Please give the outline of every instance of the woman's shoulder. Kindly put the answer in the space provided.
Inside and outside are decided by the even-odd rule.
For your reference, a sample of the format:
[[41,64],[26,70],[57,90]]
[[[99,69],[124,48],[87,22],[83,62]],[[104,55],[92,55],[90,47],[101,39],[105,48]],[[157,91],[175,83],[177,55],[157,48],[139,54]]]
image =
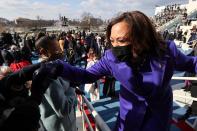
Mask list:
[[173,49],[171,48],[176,48],[176,43],[172,40],[167,40],[166,43],[168,48]]
[[166,41],[167,47],[168,51],[167,49],[167,54],[172,57],[176,57],[177,55],[178,52],[179,54],[179,50],[178,50],[175,42],[171,40],[167,40],[169,41]]

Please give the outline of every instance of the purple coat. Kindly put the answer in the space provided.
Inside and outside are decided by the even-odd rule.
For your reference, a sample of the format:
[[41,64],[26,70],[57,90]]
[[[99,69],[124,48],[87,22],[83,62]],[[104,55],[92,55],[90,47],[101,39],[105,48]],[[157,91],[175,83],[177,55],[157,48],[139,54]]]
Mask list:
[[103,58],[90,68],[86,70],[77,68],[65,63],[62,61],[57,61],[64,64],[64,70],[62,76],[69,80],[74,82],[89,83],[95,81],[103,76],[110,75],[114,76],[121,84],[120,92],[119,96],[120,102],[120,109],[115,130],[118,131],[164,131],[168,130],[170,126],[170,122],[172,115],[172,90],[169,84],[174,70],[194,72],[197,72],[197,66],[196,68],[197,61],[197,57],[190,57],[186,56],[179,51],[176,47],[173,41],[167,41],[168,48],[168,52],[162,59],[152,58],[152,57],[148,59],[140,70],[137,80],[141,88],[136,88],[136,79],[134,79],[131,67],[124,62],[120,62],[116,59],[111,50],[107,50]]

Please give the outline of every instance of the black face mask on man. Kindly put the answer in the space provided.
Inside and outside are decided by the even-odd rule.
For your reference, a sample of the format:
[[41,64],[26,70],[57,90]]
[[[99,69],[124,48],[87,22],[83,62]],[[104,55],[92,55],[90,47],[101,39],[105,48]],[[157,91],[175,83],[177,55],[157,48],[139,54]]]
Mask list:
[[112,52],[113,54],[119,61],[124,62],[131,62],[132,56],[131,49],[131,45],[125,45],[127,46],[122,46],[112,47]]

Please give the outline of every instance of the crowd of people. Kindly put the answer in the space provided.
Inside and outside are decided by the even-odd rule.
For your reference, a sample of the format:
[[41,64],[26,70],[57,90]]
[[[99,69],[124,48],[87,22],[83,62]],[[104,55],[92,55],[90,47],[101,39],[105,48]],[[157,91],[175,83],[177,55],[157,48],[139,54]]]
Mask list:
[[[185,30],[185,32],[181,29],[179,25],[175,28],[174,32],[170,32],[167,30],[164,31],[163,35],[164,39],[169,40],[178,40],[180,43],[180,41],[190,46],[191,49],[192,47],[192,51],[188,54],[186,55],[193,56],[197,56],[197,28],[194,24],[190,30]],[[193,101],[191,105],[187,108],[186,112],[182,116],[178,117],[178,121],[183,121],[187,119],[192,116],[196,116],[197,114],[197,102],[195,101]],[[196,98],[197,97],[196,90],[196,81],[185,80],[185,84],[183,88],[182,86],[182,89],[187,92],[190,92],[192,97]],[[196,73],[191,73],[185,72],[184,76],[187,77],[195,77],[196,75]],[[189,35],[187,34],[190,33]]]
[[183,33],[183,29],[180,28],[180,25],[177,25],[177,26],[174,31],[175,32],[170,32],[167,30],[166,29],[163,33],[163,38],[166,40],[176,40],[184,42],[182,43],[187,43],[189,45],[194,45],[197,39],[197,29],[196,25],[192,26],[193,27],[189,30],[185,30]]
[[160,26],[164,25],[166,23],[175,18],[179,15],[180,15],[184,18],[182,19],[187,19],[187,8],[181,8],[180,4],[175,4],[171,5],[167,5],[164,9],[164,10],[154,16],[155,17],[154,20],[155,18],[155,23],[157,27]]
[[[143,13],[139,11],[134,11],[130,12],[125,12],[112,20],[107,27],[106,35],[102,34],[80,31],[71,30],[67,32],[55,33],[40,32],[36,36],[28,37],[28,33],[23,37],[15,33],[13,36],[9,33],[2,33],[0,44],[1,51],[0,64],[0,130],[5,131],[19,130],[22,131],[32,131],[40,129],[50,131],[77,131],[75,110],[77,101],[76,94],[83,94],[86,90],[90,95],[91,102],[99,99],[100,79],[105,79],[103,94],[112,97],[116,95],[114,87],[117,79],[120,83],[120,89],[119,93],[120,109],[116,124],[114,128],[115,131],[128,131],[132,130],[137,131],[145,131],[149,130],[156,131],[165,131],[169,130],[172,116],[172,90],[170,86],[170,81],[173,74],[174,70],[196,73],[197,58],[186,56],[179,51],[173,41],[165,41],[160,33],[157,32],[151,20]],[[179,12],[181,11],[178,5],[166,8],[166,12],[174,12],[175,8]],[[84,91],[80,90],[85,83]]]
[[[88,68],[98,61],[108,47],[104,33],[92,33],[88,31],[82,31],[70,30],[66,32],[40,32],[35,35],[27,33],[25,35],[16,33],[12,34],[3,32],[1,35],[0,44],[1,53],[0,58],[0,109],[0,130],[12,130],[9,128],[28,131],[39,128],[39,119],[41,119],[41,124],[43,129],[49,131],[68,131],[77,131],[75,114],[76,108],[76,93],[81,94],[85,93],[90,95],[90,100],[92,101],[99,100],[100,94],[99,92],[100,80],[89,84],[85,84],[84,91],[73,89],[77,86],[84,86],[77,83],[71,83],[60,77],[55,80],[51,80],[51,78],[47,78],[46,83],[38,86],[39,81],[36,79],[43,80],[45,78],[34,78],[32,73],[42,66],[35,63],[44,63],[60,59],[74,66],[78,66],[82,68]],[[12,121],[10,123],[9,119],[24,119],[17,116],[11,117],[15,112],[20,113],[25,116],[28,115],[29,108],[35,109],[35,119],[27,121],[23,121],[27,126],[23,127],[19,124]],[[115,79],[110,79],[106,76],[101,79],[106,81],[104,95],[106,96],[115,97],[115,85],[112,86],[108,84],[115,81]],[[37,93],[36,97],[28,94],[40,86],[47,87],[47,89],[36,91]],[[32,127],[28,127],[28,123],[36,123]],[[25,74],[32,75],[27,78],[23,78],[27,75],[20,75]],[[3,91],[10,91],[11,95]],[[14,126],[9,126],[3,123],[7,123]],[[30,97],[32,105],[27,103],[30,101]],[[38,105],[40,106],[38,111]],[[20,109],[25,108],[27,109]]]

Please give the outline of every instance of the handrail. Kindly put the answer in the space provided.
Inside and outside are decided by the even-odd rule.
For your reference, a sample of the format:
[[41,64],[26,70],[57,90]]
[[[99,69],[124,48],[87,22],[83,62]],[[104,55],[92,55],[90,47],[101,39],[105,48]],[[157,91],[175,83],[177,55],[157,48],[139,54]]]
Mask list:
[[197,77],[173,77],[170,79],[175,80],[188,80],[197,81]]
[[[159,31],[164,31],[164,30],[174,26],[173,26],[175,23],[178,23],[181,22],[181,15],[179,15],[175,18],[164,24],[164,25],[161,26],[158,28]],[[189,12],[188,17],[189,18],[196,13],[197,9],[192,10],[191,12]],[[173,24],[173,25],[170,24]],[[171,25],[171,26],[170,26]],[[170,27],[169,26],[170,26]]]
[[[86,131],[85,126],[85,122],[87,122],[89,131],[94,131],[94,130],[87,115],[85,111],[84,110],[84,102],[83,98],[81,96],[80,98],[82,98],[82,99],[78,100],[78,102],[82,115],[82,119],[83,131]],[[79,96],[80,96],[80,95],[79,94]]]
[[[101,117],[94,108],[87,98],[83,95],[81,95],[82,100],[81,104],[79,101],[80,106],[82,109],[82,111],[84,118],[88,125],[88,127],[90,131],[94,131],[94,130],[85,112],[83,108],[85,103],[88,108],[90,112],[94,118],[96,124],[98,129],[101,131],[111,131],[111,130]],[[188,80],[197,81],[197,77],[172,77],[172,80]],[[175,94],[173,94],[173,96],[181,98],[189,99],[190,100],[197,101],[197,98],[192,97],[188,96],[179,95]]]
[[[111,131],[111,130],[101,117],[97,112],[89,101],[84,95],[80,95],[81,97],[79,98],[81,98],[78,102],[80,106],[80,109],[82,113],[82,116],[83,120],[82,118],[83,124],[85,120],[86,123],[87,121],[88,127],[88,128],[90,131],[94,131],[94,130],[86,113],[84,109],[84,104],[86,105],[94,119],[96,124],[96,126],[95,130],[98,131],[96,130],[105,131]],[[84,123],[83,125],[84,127]]]
[[104,131],[112,131],[110,129],[104,121],[96,111],[92,105],[84,95],[82,95],[82,97],[87,106],[90,110],[92,114],[95,119],[95,121],[99,129],[99,130]]
[[173,96],[183,98],[195,101],[197,101],[197,98],[185,96],[181,95],[173,94]]
[[[189,96],[180,95],[173,93],[173,97],[177,97],[189,100],[196,101],[197,101],[197,98],[196,98]],[[195,77],[172,77],[173,80],[193,80],[197,81],[197,78]],[[197,118],[194,122],[194,124],[192,125],[187,122],[187,124],[189,124],[192,128],[196,130],[197,128]],[[188,103],[188,102],[185,101],[185,103],[189,104]]]
[[174,24],[175,23],[181,20],[181,16],[179,14],[178,16],[166,23],[158,28],[159,31],[163,31],[164,29],[168,28],[169,25],[173,24],[172,27]]
[[90,131],[94,131],[94,129],[93,129],[89,120],[84,110],[82,110],[82,112],[84,116],[85,120],[88,124],[88,127]]
[[191,12],[189,12],[188,16],[190,19],[191,16],[196,14],[197,9],[192,10]]
[[[188,80],[197,81],[197,77],[173,77],[170,79],[175,80]],[[189,96],[185,96],[181,95],[173,94],[173,96],[186,99],[193,100],[193,101],[197,101],[197,98],[196,98]]]

